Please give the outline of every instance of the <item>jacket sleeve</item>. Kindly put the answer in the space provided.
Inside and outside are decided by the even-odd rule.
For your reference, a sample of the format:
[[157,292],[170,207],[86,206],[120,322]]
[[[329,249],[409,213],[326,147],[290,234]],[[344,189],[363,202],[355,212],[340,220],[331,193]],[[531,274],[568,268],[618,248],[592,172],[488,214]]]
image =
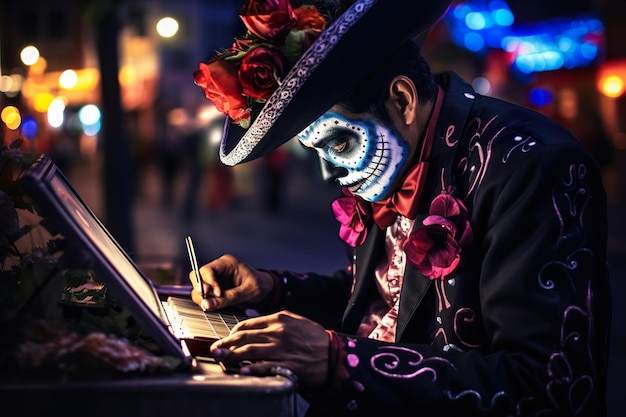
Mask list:
[[344,270],[339,270],[328,276],[315,273],[301,273],[279,270],[268,270],[274,280],[277,291],[272,295],[273,300],[260,309],[264,312],[286,309],[318,322],[328,329],[338,329],[349,296],[352,283],[352,274],[348,267]]
[[[476,293],[480,311],[465,320],[477,320],[485,341],[478,346],[400,343],[392,344],[340,334],[341,343],[334,343],[340,355],[331,390],[323,395],[312,395],[310,414],[330,415],[527,416],[600,416],[605,414],[604,391],[610,300],[606,270],[606,216],[605,197],[599,170],[587,154],[577,147],[545,147],[496,172],[486,172],[472,199],[471,217],[476,237],[474,251],[482,260],[467,260],[454,274],[458,287]],[[463,287],[463,279],[474,282]]]

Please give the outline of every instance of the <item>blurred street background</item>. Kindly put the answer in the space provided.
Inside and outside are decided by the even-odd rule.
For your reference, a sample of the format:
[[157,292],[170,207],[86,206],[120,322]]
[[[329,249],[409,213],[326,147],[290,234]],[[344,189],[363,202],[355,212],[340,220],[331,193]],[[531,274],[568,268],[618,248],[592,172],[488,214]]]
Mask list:
[[[345,251],[329,204],[339,193],[337,187],[322,182],[314,155],[291,142],[260,160],[229,169],[220,164],[216,152],[224,120],[193,83],[193,71],[218,48],[230,45],[245,29],[236,15],[244,0],[55,0],[2,1],[0,5],[0,106],[6,142],[22,135],[29,150],[49,154],[126,251],[155,279],[185,281],[188,268],[183,238],[192,235],[201,264],[225,253],[233,253],[257,267],[326,272],[346,266]],[[446,16],[430,30],[423,49],[434,71],[453,70],[473,85],[477,91],[524,105],[543,113],[571,129],[595,157],[602,168],[609,201],[609,264],[614,298],[609,383],[609,417],[626,416],[623,392],[626,382],[626,303],[621,302],[626,295],[626,24],[626,3],[622,0],[456,0]]]

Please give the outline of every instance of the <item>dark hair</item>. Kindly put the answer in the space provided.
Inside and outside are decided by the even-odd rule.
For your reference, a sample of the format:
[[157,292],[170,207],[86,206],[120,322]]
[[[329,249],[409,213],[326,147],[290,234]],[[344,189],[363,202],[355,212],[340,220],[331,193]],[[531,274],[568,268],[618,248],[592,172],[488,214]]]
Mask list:
[[388,86],[392,79],[399,75],[404,75],[411,79],[416,87],[420,100],[433,101],[436,97],[438,89],[429,65],[421,53],[419,45],[413,41],[407,41],[388,55],[377,67],[337,104],[348,111],[354,113],[371,112],[382,121],[386,123],[392,122],[384,105],[389,96]]

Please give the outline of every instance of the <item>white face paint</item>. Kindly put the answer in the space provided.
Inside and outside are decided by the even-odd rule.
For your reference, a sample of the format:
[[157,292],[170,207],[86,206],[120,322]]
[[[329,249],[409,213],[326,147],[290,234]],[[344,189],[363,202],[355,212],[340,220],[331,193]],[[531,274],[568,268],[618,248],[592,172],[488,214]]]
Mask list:
[[370,202],[380,201],[389,195],[391,188],[403,166],[409,154],[409,144],[400,135],[395,128],[384,125],[375,118],[351,119],[330,110],[323,115],[299,134],[298,138],[305,146],[316,149],[320,157],[327,161],[334,166],[347,169],[347,175],[337,179],[342,186],[347,186],[351,192]]

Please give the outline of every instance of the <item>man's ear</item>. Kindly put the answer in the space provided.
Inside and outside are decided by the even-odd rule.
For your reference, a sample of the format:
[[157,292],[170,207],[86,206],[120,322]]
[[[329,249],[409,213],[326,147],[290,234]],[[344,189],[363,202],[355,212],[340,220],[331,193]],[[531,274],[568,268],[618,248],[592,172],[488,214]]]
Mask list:
[[393,78],[389,86],[389,90],[388,109],[394,112],[403,124],[409,125],[416,121],[419,102],[416,88],[413,82],[407,76],[400,75]]

